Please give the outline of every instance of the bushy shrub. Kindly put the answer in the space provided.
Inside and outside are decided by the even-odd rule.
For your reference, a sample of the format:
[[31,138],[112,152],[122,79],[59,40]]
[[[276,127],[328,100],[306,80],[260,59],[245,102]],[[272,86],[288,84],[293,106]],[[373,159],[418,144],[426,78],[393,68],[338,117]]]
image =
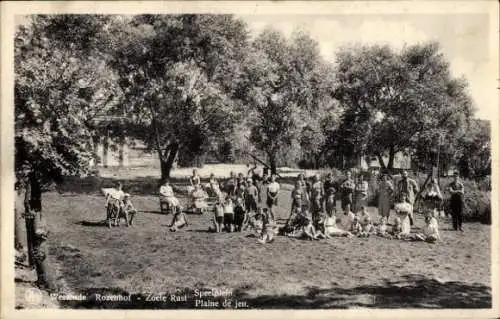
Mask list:
[[463,181],[465,192],[464,201],[465,199],[464,216],[465,221],[479,221],[484,223],[491,224],[491,192],[489,191],[481,190],[480,186],[477,182],[466,180],[468,181]]

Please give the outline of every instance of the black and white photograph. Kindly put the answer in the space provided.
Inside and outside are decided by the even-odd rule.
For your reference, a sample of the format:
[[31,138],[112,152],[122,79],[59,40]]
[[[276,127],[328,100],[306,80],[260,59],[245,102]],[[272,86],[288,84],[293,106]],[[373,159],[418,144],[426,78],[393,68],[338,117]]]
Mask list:
[[9,3],[11,16],[9,47],[2,46],[2,74],[11,66],[11,82],[2,82],[2,219],[2,251],[3,268],[9,268],[10,303],[13,315],[32,310],[233,310],[237,316],[250,310],[397,310],[408,318],[413,310],[457,310],[453,316],[498,317],[498,257],[498,204],[493,201],[498,175],[497,139],[498,127],[498,3],[494,1],[469,1],[455,6],[449,1],[394,1],[394,7],[358,2],[228,2],[220,6],[210,2],[192,2],[186,10],[166,2],[135,2],[135,11],[119,9],[124,2],[86,3],[88,10],[59,1],[38,11],[27,5]]

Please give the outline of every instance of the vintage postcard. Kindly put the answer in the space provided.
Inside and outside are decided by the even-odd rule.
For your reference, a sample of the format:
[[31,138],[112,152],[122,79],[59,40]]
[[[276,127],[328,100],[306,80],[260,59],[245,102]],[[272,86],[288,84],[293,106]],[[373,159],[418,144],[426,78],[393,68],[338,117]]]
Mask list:
[[499,316],[498,130],[499,126],[498,2],[492,1],[322,1],[315,2],[211,1],[98,1],[6,2],[1,3],[2,56],[1,70],[2,318],[85,317],[268,317],[494,318]]

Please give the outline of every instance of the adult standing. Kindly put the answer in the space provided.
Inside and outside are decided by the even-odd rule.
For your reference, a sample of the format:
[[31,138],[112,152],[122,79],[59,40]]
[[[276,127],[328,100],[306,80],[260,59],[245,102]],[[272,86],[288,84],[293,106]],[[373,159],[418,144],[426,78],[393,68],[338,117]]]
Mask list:
[[237,179],[233,171],[232,172],[231,170],[229,179],[226,181],[225,186],[225,190],[229,197],[233,197],[234,196],[238,185],[237,184]]
[[253,167],[250,167],[250,164],[247,164],[248,171],[247,172],[247,178],[252,178],[253,180],[253,176],[256,174],[255,170],[257,169],[257,165],[255,162]]
[[323,184],[325,196],[327,196],[332,193],[335,193],[336,189],[335,181],[334,180],[333,175],[330,171],[327,175]]
[[344,214],[348,214],[348,207],[352,206],[353,200],[353,195],[355,187],[355,184],[352,178],[352,174],[349,170],[346,174],[346,178],[344,179],[340,185],[341,201],[342,209],[344,210]]
[[411,208],[409,215],[410,221],[410,225],[414,225],[413,214],[413,207],[416,195],[419,191],[418,185],[415,180],[409,178],[407,170],[402,172],[402,179],[398,183],[398,196],[400,202],[406,202],[410,204]]
[[304,173],[300,173],[299,175],[298,173],[298,178],[297,182],[300,187],[302,188],[303,198],[304,200],[309,201],[309,196],[308,191],[307,184]]
[[323,183],[322,183],[318,174],[316,174],[313,178],[313,182],[311,188],[312,213],[314,218],[317,219],[322,212],[323,209],[322,204],[324,196],[324,190]]
[[381,180],[379,184],[378,191],[379,194],[378,199],[378,207],[379,213],[381,217],[385,218],[387,224],[389,220],[390,215],[390,211],[393,199],[394,193],[394,186],[388,174],[384,172],[381,177]]
[[356,214],[362,210],[362,207],[365,207],[367,204],[369,187],[368,182],[364,180],[364,176],[362,172],[360,172],[359,176],[358,174],[358,179],[356,183],[354,192],[355,196],[354,203],[354,213]]
[[449,184],[448,189],[451,195],[450,202],[450,207],[452,215],[453,227],[456,232],[458,230],[463,231],[462,225],[464,204],[464,185],[460,182],[458,172],[455,171],[453,181]]
[[195,190],[201,183],[201,180],[199,175],[197,169],[195,169],[192,171],[192,175],[189,179],[190,183],[190,186],[188,186],[188,195],[191,197],[192,194]]
[[262,203],[263,197],[263,195],[267,193],[267,186],[269,183],[269,178],[266,172],[264,172],[262,178],[260,178],[260,179],[257,185],[256,185],[259,191],[258,202],[261,203]]
[[272,173],[271,178],[269,183],[267,186],[267,202],[266,202],[269,209],[269,213],[272,220],[275,220],[275,210],[278,204],[278,197],[280,189],[280,186],[278,182],[276,182],[276,176]]
[[201,180],[197,169],[194,169],[190,178],[190,183],[193,188],[194,188],[198,187],[201,183]]
[[220,201],[222,198],[222,194],[219,182],[213,173],[211,173],[209,183],[207,188],[211,190],[213,195],[211,196],[215,195]]

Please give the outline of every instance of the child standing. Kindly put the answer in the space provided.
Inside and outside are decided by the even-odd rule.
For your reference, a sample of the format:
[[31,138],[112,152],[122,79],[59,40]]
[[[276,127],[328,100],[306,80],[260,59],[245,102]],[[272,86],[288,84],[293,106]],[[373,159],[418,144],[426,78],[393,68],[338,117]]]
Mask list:
[[233,232],[234,228],[233,229],[234,223],[234,208],[232,200],[229,196],[226,200],[224,207],[224,226],[225,230],[229,232]]
[[235,207],[234,208],[234,223],[235,231],[240,232],[242,231],[243,224],[246,216],[242,201],[240,198],[237,198]]
[[247,186],[245,194],[245,207],[248,213],[249,212],[256,212],[257,210],[257,204],[259,196],[259,191],[255,184],[253,183],[252,179],[248,179],[247,182]]
[[214,222],[215,232],[220,233],[222,230],[224,226],[224,207],[221,199],[220,201],[216,203],[214,213]]

